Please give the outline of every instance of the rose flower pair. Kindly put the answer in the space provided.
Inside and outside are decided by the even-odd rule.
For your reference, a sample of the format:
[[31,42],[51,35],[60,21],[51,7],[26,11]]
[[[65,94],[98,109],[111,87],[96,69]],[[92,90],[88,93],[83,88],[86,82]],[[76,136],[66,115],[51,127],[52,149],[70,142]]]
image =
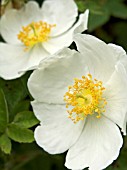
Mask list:
[[[28,88],[35,101],[31,102],[34,113],[40,122],[40,125],[36,127],[34,134],[36,143],[46,151],[51,154],[59,154],[68,150],[66,157],[65,165],[68,169],[79,170],[89,167],[90,170],[100,170],[105,168],[113,162],[118,156],[123,143],[123,139],[120,130],[126,136],[127,108],[127,56],[125,51],[119,46],[112,44],[107,44],[95,37],[91,35],[80,33],[87,29],[88,15],[89,11],[87,9],[84,14],[80,14],[77,21],[78,11],[77,6],[73,0],[45,0],[40,9],[35,1],[29,1],[24,7],[19,10],[9,10],[1,17],[1,34],[6,43],[0,43],[0,76],[5,79],[14,79],[19,77],[29,70],[34,70],[28,81]],[[74,40],[78,51],[68,48]]]

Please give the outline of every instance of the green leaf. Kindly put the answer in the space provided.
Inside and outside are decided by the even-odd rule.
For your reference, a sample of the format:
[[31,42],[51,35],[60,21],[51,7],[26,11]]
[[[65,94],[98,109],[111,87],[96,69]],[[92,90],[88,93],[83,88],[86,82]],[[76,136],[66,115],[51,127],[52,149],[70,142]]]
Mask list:
[[10,124],[7,129],[7,135],[13,140],[20,143],[30,143],[34,141],[34,136],[33,131],[29,129],[23,128],[20,126],[13,123],[14,124]]
[[20,126],[25,128],[29,128],[39,123],[39,122],[36,117],[35,117],[33,112],[29,111],[23,111],[25,112],[21,112],[16,115],[13,122],[16,124],[20,125]]
[[26,87],[24,84],[27,84],[26,78],[27,74],[26,73],[23,77],[18,79],[9,81],[5,80],[4,80],[0,78],[0,88],[2,88],[4,92],[8,105],[9,115],[10,121],[12,121],[15,115],[14,111],[15,107],[19,104],[18,103],[26,98],[28,94],[28,90],[27,92]]
[[24,89],[24,88],[20,79],[13,80],[9,81],[6,81],[2,79],[0,79],[0,86],[2,87],[6,97],[9,103],[10,108],[13,109],[19,101],[25,97],[27,96],[25,95],[27,95],[25,90]]
[[88,29],[90,32],[103,25],[108,21],[110,17],[108,13],[106,11],[102,11],[104,12],[102,13],[98,15],[99,14],[90,13],[89,21],[88,28]]
[[103,25],[107,22],[108,22],[111,16],[118,17],[118,18],[127,19],[127,7],[124,2],[124,0],[102,0],[104,1],[98,0],[76,0],[77,5],[80,12],[84,12],[87,9],[89,9],[90,13],[89,18],[88,31],[90,31],[90,32]]
[[0,136],[0,147],[3,152],[7,154],[9,154],[11,151],[11,141],[6,134],[2,134],[4,135]]
[[119,0],[111,0],[113,1],[109,0],[108,0],[106,4],[106,8],[108,8],[112,16],[124,19],[127,19],[127,7],[124,3],[123,1]]
[[86,9],[86,7],[83,1],[81,1],[77,0],[76,3],[78,7],[78,9],[80,12],[84,12]]
[[4,132],[6,128],[8,121],[8,110],[6,100],[3,92],[0,88],[0,132]]
[[85,0],[87,1],[77,0],[76,2],[78,6],[80,12],[83,12],[87,9],[89,9],[90,13],[89,15],[88,30],[89,31],[91,32],[92,31],[98,27],[102,26],[103,25],[109,20],[110,16],[108,8],[105,8],[105,4],[103,1],[103,3],[97,0],[96,1],[94,0],[89,0],[91,1]]
[[16,114],[20,112],[24,112],[23,111],[29,110],[30,106],[30,101],[29,100],[26,100],[19,102],[16,106],[13,111],[15,115]]

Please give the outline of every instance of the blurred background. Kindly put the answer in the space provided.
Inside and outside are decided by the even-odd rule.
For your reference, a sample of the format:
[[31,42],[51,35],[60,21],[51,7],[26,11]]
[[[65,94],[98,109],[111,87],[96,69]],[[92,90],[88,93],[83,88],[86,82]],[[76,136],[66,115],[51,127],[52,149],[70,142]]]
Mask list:
[[[84,32],[94,35],[103,40],[107,43],[111,42],[121,46],[127,51],[127,0],[74,0],[77,4],[79,9],[79,13],[81,13],[88,9],[90,10],[90,15],[89,20],[88,31]],[[26,144],[15,142],[12,139],[11,144],[12,149],[10,154],[6,154],[0,150],[0,170],[67,170],[64,166],[64,162],[66,153],[59,155],[50,155],[37,146],[35,142]],[[5,94],[6,99],[9,106],[10,122],[19,109],[20,108],[24,107],[24,110],[32,110],[30,103],[31,97],[28,91],[26,84],[28,78],[31,72],[27,72],[25,75],[18,79],[10,81],[6,81],[0,78],[0,88],[2,88]],[[124,144],[121,150],[120,156],[113,164],[109,166],[106,170],[127,170],[127,137],[123,137],[124,139]],[[1,3],[1,15],[10,8],[14,8],[18,9],[22,7],[28,0],[3,0]],[[36,0],[41,6],[43,0]],[[30,129],[34,130],[35,126]],[[1,36],[1,41],[3,41],[2,38]]]

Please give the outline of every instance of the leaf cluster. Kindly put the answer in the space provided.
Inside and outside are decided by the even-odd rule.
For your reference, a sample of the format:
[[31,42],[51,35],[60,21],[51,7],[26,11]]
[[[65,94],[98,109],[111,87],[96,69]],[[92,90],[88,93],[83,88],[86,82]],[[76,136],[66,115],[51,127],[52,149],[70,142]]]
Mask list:
[[29,129],[39,123],[39,121],[35,118],[34,114],[30,109],[30,99],[28,100],[27,98],[29,94],[27,90],[26,84],[28,76],[29,75],[25,75],[25,76],[17,80],[10,81],[6,81],[2,79],[0,79],[0,147],[3,152],[7,154],[11,153],[12,144],[11,140],[21,143],[30,143],[34,141],[33,129]]

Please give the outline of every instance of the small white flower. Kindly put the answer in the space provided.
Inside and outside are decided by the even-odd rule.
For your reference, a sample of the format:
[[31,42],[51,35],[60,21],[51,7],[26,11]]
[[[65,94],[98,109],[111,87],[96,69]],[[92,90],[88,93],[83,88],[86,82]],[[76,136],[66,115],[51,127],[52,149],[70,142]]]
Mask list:
[[123,143],[122,136],[118,127],[119,126],[124,134],[126,134],[126,124],[127,102],[127,75],[125,67],[127,63],[127,57],[125,52],[122,48],[112,44],[106,44],[102,41],[92,36],[78,34],[74,37],[79,53],[73,50],[65,49],[47,60],[40,64],[38,69],[33,72],[28,82],[28,86],[31,93],[35,100],[32,103],[33,108],[35,115],[40,121],[40,126],[37,127],[35,131],[35,139],[38,145],[51,154],[58,154],[68,150],[65,165],[68,169],[83,169],[87,167],[91,170],[100,170],[105,168],[110,164],[118,157],[120,149]]
[[4,39],[7,43],[0,43],[0,76],[6,79],[12,79],[20,77],[24,73],[22,72],[28,70],[33,69],[37,66],[41,60],[56,52],[66,46],[69,46],[72,42],[72,36],[74,32],[81,32],[87,29],[88,14],[88,10],[83,14],[79,15],[79,19],[76,23],[76,19],[78,15],[78,10],[74,0],[45,0],[40,9],[37,3],[33,1],[29,1],[22,9],[18,10],[13,9],[6,12],[2,17],[0,22],[0,26],[1,34]]

